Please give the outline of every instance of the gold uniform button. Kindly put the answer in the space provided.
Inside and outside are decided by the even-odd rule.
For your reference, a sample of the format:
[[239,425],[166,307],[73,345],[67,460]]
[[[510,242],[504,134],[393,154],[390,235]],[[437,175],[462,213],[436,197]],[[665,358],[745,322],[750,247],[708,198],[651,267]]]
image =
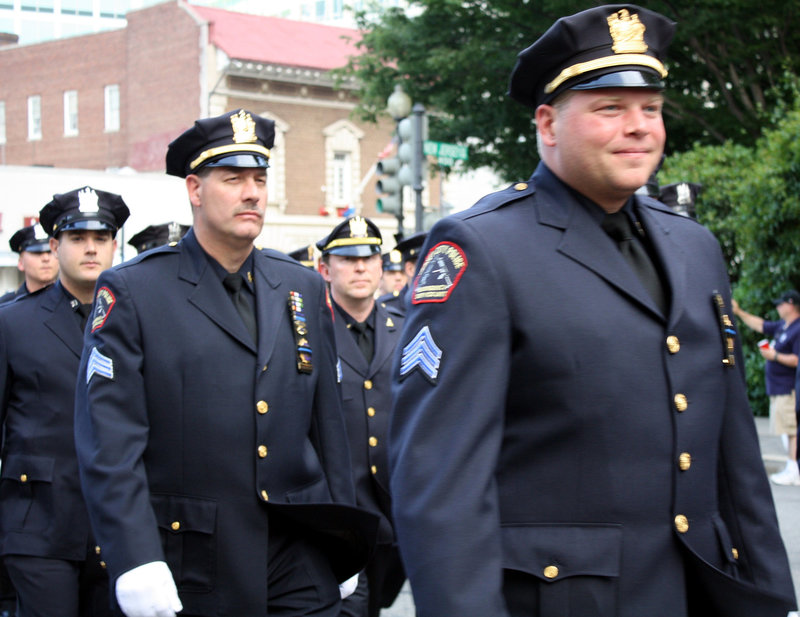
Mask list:
[[365,380],[364,383],[364,388],[367,390],[371,390],[373,386],[373,384],[371,380]]
[[101,554],[101,547],[99,546],[95,546],[95,552],[97,555]]
[[683,471],[687,471],[691,467],[692,459],[691,454],[684,452],[679,455],[679,468]]
[[25,483],[29,480],[28,479],[27,474],[22,473],[20,477],[20,482]]
[[687,517],[681,514],[675,517],[674,521],[676,529],[680,533],[685,533],[689,530],[689,525]]
[[688,407],[688,399],[683,393],[679,393],[674,396],[674,404],[678,412],[684,412]]
[[266,490],[262,490],[260,493],[260,495],[263,501],[268,501],[268,494]]
[[367,415],[370,417],[374,417],[376,413],[375,409],[373,407],[369,407],[367,410]]
[[103,570],[107,568],[107,566],[106,562],[102,561],[100,561],[99,564]]
[[376,437],[372,436],[371,436],[368,441],[369,445],[372,447],[374,447],[378,445],[378,440]]
[[522,182],[515,184],[514,189],[518,191],[522,191],[528,188],[528,184],[523,182]]
[[263,415],[267,413],[269,409],[269,407],[268,403],[262,400],[257,402],[256,406],[258,413]]
[[555,566],[551,565],[544,568],[543,572],[544,578],[552,579],[556,578],[559,574],[559,569]]
[[739,556],[738,548],[737,550],[734,546],[731,550],[732,555],[735,560],[738,560]]
[[673,335],[669,335],[666,340],[667,349],[671,354],[675,354],[679,352],[680,348],[680,343],[678,337]]
[[373,475],[377,474],[377,466],[373,465],[371,467],[371,472]]
[[266,446],[261,444],[258,448],[258,455],[260,458],[264,458],[268,455],[268,450]]
[[177,531],[179,530],[181,526],[180,522],[176,521],[173,521],[170,526],[173,531]]

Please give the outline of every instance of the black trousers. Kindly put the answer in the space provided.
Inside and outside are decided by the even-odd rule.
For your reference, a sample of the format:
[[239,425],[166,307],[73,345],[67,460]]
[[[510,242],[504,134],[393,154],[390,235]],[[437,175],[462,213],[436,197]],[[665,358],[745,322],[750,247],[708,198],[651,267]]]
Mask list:
[[3,559],[10,578],[17,595],[17,617],[105,617],[113,615],[109,601],[109,586],[107,573],[102,567],[92,547],[84,561],[75,561],[20,555],[6,555]]

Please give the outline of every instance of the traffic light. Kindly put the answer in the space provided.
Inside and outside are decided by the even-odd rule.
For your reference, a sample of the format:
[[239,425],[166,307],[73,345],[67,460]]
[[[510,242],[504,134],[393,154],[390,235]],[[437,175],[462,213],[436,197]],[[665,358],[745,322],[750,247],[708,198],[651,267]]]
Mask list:
[[427,162],[423,152],[423,143],[427,136],[427,117],[416,113],[411,116],[405,118],[398,123],[397,131],[401,142],[397,152],[401,163],[399,177],[401,184],[411,186],[420,191],[424,181]]
[[376,208],[379,213],[399,214],[402,206],[402,198],[401,196],[402,186],[398,177],[398,173],[401,167],[400,161],[396,156],[378,161],[376,168],[376,173],[382,177],[376,182],[376,192],[381,196],[377,199]]

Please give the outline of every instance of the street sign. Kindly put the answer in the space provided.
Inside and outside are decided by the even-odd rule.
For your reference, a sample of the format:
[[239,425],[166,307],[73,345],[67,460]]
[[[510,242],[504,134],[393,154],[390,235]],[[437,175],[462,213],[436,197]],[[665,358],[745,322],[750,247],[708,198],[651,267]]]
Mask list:
[[423,146],[423,151],[425,155],[434,156],[438,158],[440,164],[451,165],[454,160],[468,160],[468,147],[461,145],[450,143],[425,140]]

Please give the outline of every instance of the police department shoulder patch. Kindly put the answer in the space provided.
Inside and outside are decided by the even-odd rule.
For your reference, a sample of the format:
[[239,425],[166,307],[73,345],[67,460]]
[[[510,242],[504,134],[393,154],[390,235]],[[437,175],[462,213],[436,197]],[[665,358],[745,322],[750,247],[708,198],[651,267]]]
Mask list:
[[467,258],[460,246],[450,242],[441,242],[431,248],[426,256],[415,281],[412,298],[412,304],[429,303],[441,303],[446,301],[455,288],[467,266]]
[[93,314],[91,331],[93,332],[103,326],[109,315],[116,301],[115,297],[111,291],[106,287],[101,287],[97,292],[95,301],[95,305]]

